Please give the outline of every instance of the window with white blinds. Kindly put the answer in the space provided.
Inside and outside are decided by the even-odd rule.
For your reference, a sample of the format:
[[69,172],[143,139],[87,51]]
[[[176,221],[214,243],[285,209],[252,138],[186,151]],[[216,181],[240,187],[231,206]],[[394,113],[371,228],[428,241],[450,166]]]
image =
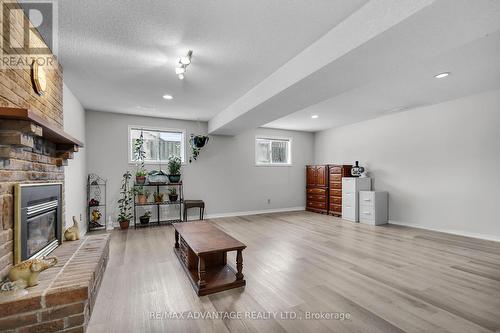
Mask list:
[[291,165],[291,140],[284,138],[276,138],[256,137],[255,150],[255,161],[256,165],[270,166]]

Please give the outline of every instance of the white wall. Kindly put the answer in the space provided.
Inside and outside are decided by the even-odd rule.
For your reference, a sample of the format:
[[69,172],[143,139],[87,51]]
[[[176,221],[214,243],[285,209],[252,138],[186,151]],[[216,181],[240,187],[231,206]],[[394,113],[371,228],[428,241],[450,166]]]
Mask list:
[[[211,136],[208,145],[203,149],[199,158],[191,164],[187,163],[182,170],[186,199],[203,199],[206,204],[206,214],[213,216],[244,212],[305,207],[305,178],[304,166],[313,161],[313,147],[314,137],[312,133],[264,129],[257,129],[234,137],[220,136]],[[188,137],[191,133],[200,134],[207,134],[207,123],[125,115],[121,114],[86,111],[87,162],[88,172],[95,173],[108,180],[108,208],[114,221],[118,213],[116,202],[119,198],[119,189],[121,177],[125,170],[135,171],[135,166],[128,163],[127,155],[128,125],[135,125],[186,129]],[[284,137],[291,137],[293,141],[292,148],[293,167],[256,167],[254,159],[254,143],[256,133]],[[186,144],[188,154],[190,147]],[[269,205],[267,198],[272,199]],[[146,166],[150,169],[158,167]],[[161,167],[166,170],[166,164]],[[194,209],[192,214],[197,214]]]
[[500,90],[497,90],[354,124],[315,133],[315,159],[317,163],[352,163],[356,160],[368,168],[376,190],[387,190],[390,195],[390,220],[396,223],[489,239],[500,240],[500,228],[497,211],[499,204],[500,172]]
[[[83,222],[80,226],[82,236],[87,231],[86,222],[86,183],[87,179],[85,147],[74,154],[74,159],[68,161],[68,166],[65,167],[65,222],[67,227],[72,226],[72,216],[75,216]],[[79,140],[85,143],[85,111],[80,103],[68,87],[63,83],[63,99],[64,121],[64,128],[67,133]]]

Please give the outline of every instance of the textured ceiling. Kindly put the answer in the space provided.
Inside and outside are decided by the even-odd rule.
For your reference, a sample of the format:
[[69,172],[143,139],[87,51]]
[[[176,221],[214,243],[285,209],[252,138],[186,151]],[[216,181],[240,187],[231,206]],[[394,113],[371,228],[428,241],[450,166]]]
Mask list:
[[[59,0],[59,58],[63,64],[66,83],[87,109],[191,120],[209,120],[215,134],[235,134],[256,126],[311,131],[315,131],[374,118],[424,105],[431,104],[500,87],[500,1],[482,0],[318,0],[311,1],[293,0],[219,0],[135,1],[125,0],[90,1]],[[190,49],[194,50],[193,62],[184,81],[179,80],[173,72],[177,59]],[[451,71],[453,75],[438,81],[432,77],[442,71]],[[161,96],[168,93],[175,97],[170,101],[163,100]],[[314,113],[320,118],[310,119]]]
[[[66,83],[84,106],[88,109],[183,119],[208,120],[265,78],[287,61],[335,26],[364,4],[367,0],[314,0],[314,6],[310,1],[290,0],[179,0],[175,1],[73,0],[59,1],[59,58],[63,66]],[[174,75],[174,67],[178,57],[189,49],[194,50],[193,61],[185,78],[182,82]],[[172,101],[163,100],[161,96],[167,93],[175,96]]]

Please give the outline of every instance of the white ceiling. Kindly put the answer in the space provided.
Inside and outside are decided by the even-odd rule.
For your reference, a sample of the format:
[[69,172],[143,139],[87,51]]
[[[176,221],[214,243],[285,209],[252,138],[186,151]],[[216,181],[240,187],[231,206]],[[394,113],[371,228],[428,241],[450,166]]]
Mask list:
[[[500,2],[484,1],[440,1],[403,22],[331,65],[329,73],[331,80],[324,80],[321,86],[331,87],[326,99],[264,125],[264,127],[311,131],[328,129],[411,109],[416,107],[433,104],[488,90],[500,88]],[[450,76],[438,80],[433,76],[442,72],[451,72]],[[308,86],[313,89],[320,89],[318,84]],[[338,80],[351,82],[347,84],[338,84]],[[318,115],[318,119],[312,119],[311,115]]]
[[[193,120],[208,120],[265,78],[287,61],[335,26],[363,5],[368,0],[314,0],[314,6],[310,1],[292,0],[178,0],[174,1],[100,0],[59,0],[59,57],[64,69],[64,80],[86,109]],[[194,51],[193,61],[184,80],[178,80],[173,71],[178,58],[190,49]],[[165,101],[161,96],[167,93],[174,96],[173,101]]]
[[[261,126],[286,129],[313,131],[340,126],[500,87],[500,1],[481,0],[314,0],[313,7],[310,1],[292,0],[227,0],[129,1],[66,0],[59,2],[60,33],[59,54],[67,84],[87,109],[192,120],[209,120],[210,132],[216,134],[236,134],[244,130]],[[175,62],[189,49],[194,49],[193,61],[184,81],[178,80],[174,73]],[[448,78],[437,80],[433,76],[444,71],[453,72]],[[168,93],[175,97],[172,101],[163,100],[161,96]],[[319,115],[319,119],[310,119],[313,114]]]
[[[440,5],[429,8],[432,12],[423,12],[385,33],[375,40],[354,51],[347,57],[339,61],[335,72],[331,71],[335,77],[355,81],[350,87],[332,91],[331,97],[264,125],[264,127],[311,131],[317,131],[384,116],[391,113],[404,111],[421,106],[433,104],[493,89],[500,89],[500,1],[488,8],[472,2],[463,7],[463,2],[454,0],[456,3],[441,1]],[[435,74],[451,71],[451,76],[440,79],[434,78]],[[318,115],[317,119],[312,119],[311,115]],[[435,20],[429,18],[431,13]]]

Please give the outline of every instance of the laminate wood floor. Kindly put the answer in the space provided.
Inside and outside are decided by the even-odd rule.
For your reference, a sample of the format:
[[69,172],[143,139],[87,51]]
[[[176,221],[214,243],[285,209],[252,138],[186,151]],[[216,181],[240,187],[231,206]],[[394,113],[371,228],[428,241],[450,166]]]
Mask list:
[[[196,295],[173,251],[174,230],[169,226],[123,231],[113,231],[109,263],[95,305],[87,332],[370,332],[500,332],[500,243],[393,225],[375,227],[347,222],[337,218],[306,212],[291,212],[209,220],[248,246],[243,253],[246,287],[202,297]],[[344,314],[349,320],[324,319],[310,320],[307,316],[335,316],[334,312]],[[235,253],[227,257],[235,268]],[[203,320],[195,317],[200,315],[209,316]],[[184,319],[167,318],[183,315]]]

